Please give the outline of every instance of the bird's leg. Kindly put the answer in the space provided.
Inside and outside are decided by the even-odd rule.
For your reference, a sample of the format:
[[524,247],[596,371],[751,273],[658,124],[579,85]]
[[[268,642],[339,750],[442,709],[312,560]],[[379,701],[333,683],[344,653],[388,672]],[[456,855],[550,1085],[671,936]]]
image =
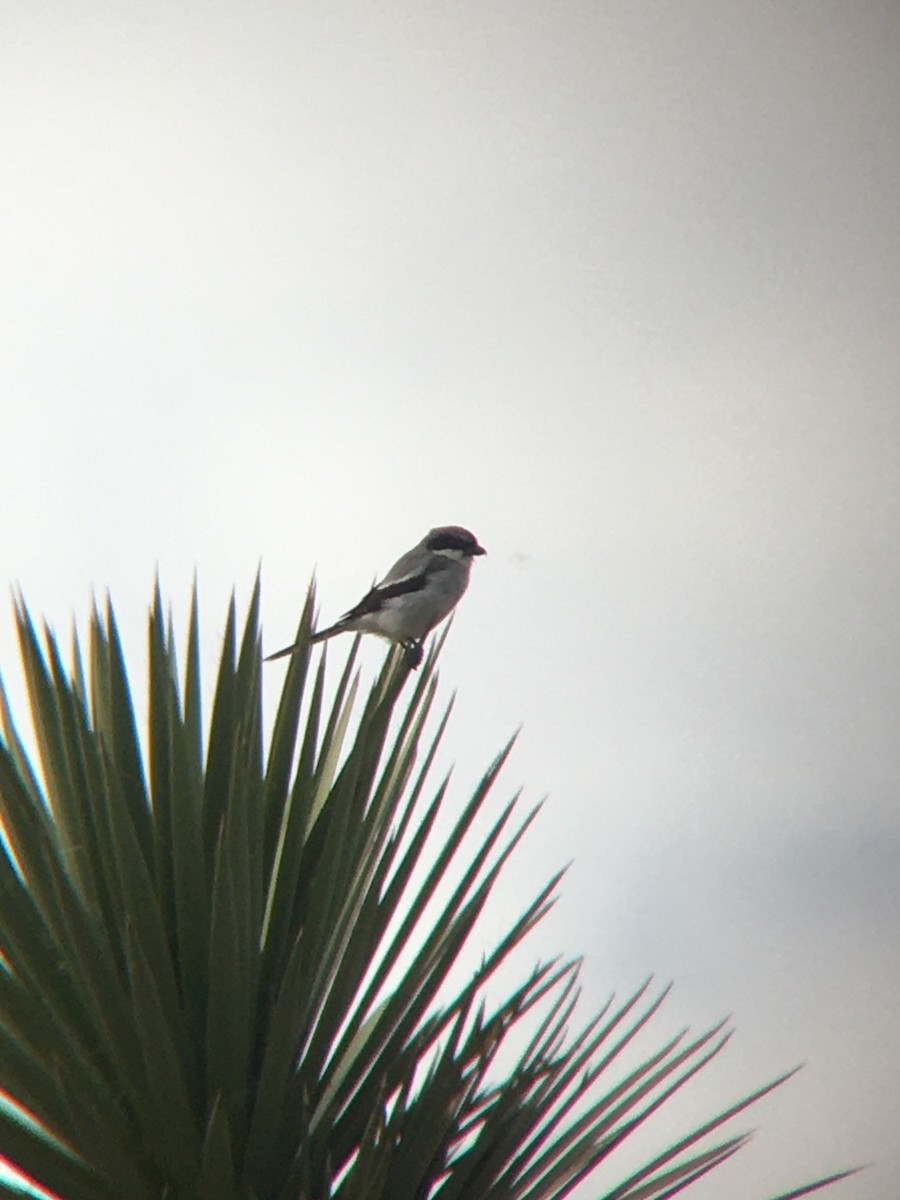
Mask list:
[[417,669],[421,663],[424,651],[420,643],[412,639],[408,639],[402,643],[404,648],[404,658],[407,665],[410,669]]

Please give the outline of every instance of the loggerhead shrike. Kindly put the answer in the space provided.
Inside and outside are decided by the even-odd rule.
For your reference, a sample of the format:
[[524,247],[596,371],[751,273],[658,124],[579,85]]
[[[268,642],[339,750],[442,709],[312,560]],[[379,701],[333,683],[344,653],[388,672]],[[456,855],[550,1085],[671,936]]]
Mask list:
[[[468,585],[472,558],[486,553],[469,530],[456,526],[433,528],[420,542],[397,561],[381,582],[377,583],[360,601],[333,625],[314,634],[310,641],[315,643],[346,631],[371,632],[404,646],[406,664],[413,669],[419,666],[423,656],[422,641],[429,632],[449,615],[463,595]],[[291,654],[297,647],[296,643],[266,657],[268,661]]]

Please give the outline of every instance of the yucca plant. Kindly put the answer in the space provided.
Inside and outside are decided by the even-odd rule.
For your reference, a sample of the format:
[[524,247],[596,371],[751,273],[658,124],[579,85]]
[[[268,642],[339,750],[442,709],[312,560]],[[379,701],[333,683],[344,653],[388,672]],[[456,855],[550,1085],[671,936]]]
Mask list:
[[[635,1058],[634,1046],[663,999],[647,986],[570,1032],[577,996],[578,962],[541,962],[501,1000],[488,1006],[485,986],[551,906],[559,877],[552,878],[461,987],[451,988],[450,973],[506,863],[535,814],[521,816],[515,799],[500,808],[486,834],[474,835],[510,747],[501,751],[438,845],[434,825],[447,797],[447,779],[429,789],[428,776],[450,707],[425,732],[436,694],[435,647],[416,676],[393,654],[361,703],[354,648],[328,703],[324,655],[313,672],[308,644],[314,601],[311,587],[268,741],[264,746],[257,583],[240,643],[231,602],[207,735],[202,718],[197,605],[192,603],[183,687],[179,684],[173,635],[157,590],[150,615],[148,729],[141,743],[112,607],[90,617],[86,671],[77,637],[68,669],[49,629],[39,637],[21,600],[15,613],[38,754],[33,764],[1,694],[0,793],[0,1086],[13,1103],[0,1108],[0,1153],[49,1193],[67,1200],[546,1200],[564,1196],[638,1129],[720,1050],[728,1035],[720,1026],[692,1039],[683,1034]],[[734,1154],[747,1138],[724,1129],[733,1117],[781,1081],[776,1080],[729,1107],[603,1192],[607,1200],[648,1200],[672,1196]],[[799,1196],[831,1181],[820,1180],[790,1194]]]

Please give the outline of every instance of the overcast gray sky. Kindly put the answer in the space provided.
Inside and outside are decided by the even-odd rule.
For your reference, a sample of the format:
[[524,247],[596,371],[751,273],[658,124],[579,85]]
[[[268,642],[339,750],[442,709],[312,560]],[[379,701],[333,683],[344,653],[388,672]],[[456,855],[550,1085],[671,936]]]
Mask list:
[[[845,1200],[893,1197],[900,1168],[900,818],[898,814],[900,421],[900,8],[894,0],[594,0],[374,4],[302,1],[12,4],[0,3],[0,340],[0,573],[59,628],[87,613],[91,588],[112,590],[132,663],[143,665],[145,611],[156,566],[179,614],[197,568],[211,671],[229,589],[245,600],[261,559],[267,646],[291,636],[309,575],[317,568],[323,616],[333,617],[433,523],[468,524],[486,546],[443,658],[443,688],[460,690],[449,740],[460,796],[513,728],[525,724],[505,785],[552,798],[506,883],[507,917],[560,862],[576,860],[533,952],[585,952],[585,1012],[652,973],[677,985],[656,1026],[659,1043],[685,1020],[698,1029],[731,1011],[739,1034],[696,1093],[697,1116],[801,1060],[807,1070],[749,1119],[759,1139],[695,1196],[757,1199],[817,1173],[869,1160],[876,1165],[832,1194]],[[18,670],[9,617],[0,621],[0,665],[7,680]]]

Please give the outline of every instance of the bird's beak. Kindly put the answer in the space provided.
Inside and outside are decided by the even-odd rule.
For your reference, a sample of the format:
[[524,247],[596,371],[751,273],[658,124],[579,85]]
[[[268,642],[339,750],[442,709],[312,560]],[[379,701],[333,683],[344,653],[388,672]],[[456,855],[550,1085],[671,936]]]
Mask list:
[[475,556],[483,555],[487,553],[485,549],[476,543],[476,546],[472,549],[471,554]]

